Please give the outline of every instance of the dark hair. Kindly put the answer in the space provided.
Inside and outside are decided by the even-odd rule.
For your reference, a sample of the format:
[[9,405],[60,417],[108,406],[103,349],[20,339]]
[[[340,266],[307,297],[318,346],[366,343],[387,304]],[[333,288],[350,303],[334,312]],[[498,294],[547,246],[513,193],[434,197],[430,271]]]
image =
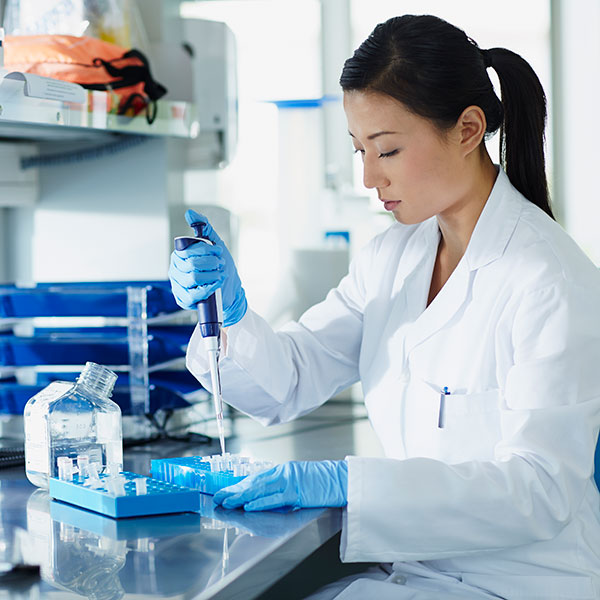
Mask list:
[[[532,68],[522,57],[504,48],[482,49],[460,29],[437,17],[429,15],[403,15],[379,24],[344,65],[339,83],[344,91],[374,91],[386,94],[398,100],[414,113],[431,120],[441,129],[452,127],[466,107],[476,105],[482,109],[487,120],[486,137],[500,129],[500,157],[511,183],[528,199],[554,218],[550,207],[544,157],[544,132],[546,120],[546,98],[540,82]],[[490,66],[496,70],[500,82],[502,101],[497,96],[486,70]]]

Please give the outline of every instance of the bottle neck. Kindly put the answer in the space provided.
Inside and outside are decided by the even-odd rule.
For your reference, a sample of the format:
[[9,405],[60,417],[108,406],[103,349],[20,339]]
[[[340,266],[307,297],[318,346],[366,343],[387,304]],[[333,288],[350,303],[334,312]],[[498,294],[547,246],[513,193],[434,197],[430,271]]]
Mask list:
[[76,386],[84,389],[101,398],[110,398],[117,378],[117,375],[105,367],[94,363],[88,362],[77,380]]

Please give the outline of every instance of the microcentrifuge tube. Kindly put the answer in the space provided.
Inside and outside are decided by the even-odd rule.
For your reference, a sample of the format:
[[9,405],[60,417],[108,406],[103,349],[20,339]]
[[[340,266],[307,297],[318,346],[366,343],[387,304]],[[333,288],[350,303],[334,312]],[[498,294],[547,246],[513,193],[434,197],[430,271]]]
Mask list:
[[58,479],[65,481],[72,481],[73,475],[73,468],[72,459],[66,456],[57,457]]
[[89,455],[77,455],[77,466],[80,478],[87,475],[87,467],[89,463]]
[[142,477],[134,479],[136,491],[136,495],[143,495],[147,493],[147,482],[146,478]]
[[89,463],[87,466],[87,475],[92,479],[99,479],[98,467],[97,463]]

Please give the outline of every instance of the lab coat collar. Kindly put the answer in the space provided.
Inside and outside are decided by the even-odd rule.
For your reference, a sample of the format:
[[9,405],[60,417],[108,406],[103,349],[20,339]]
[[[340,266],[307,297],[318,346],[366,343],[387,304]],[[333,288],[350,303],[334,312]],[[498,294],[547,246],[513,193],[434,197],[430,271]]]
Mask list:
[[468,269],[472,271],[487,265],[502,256],[518,222],[525,199],[512,185],[502,167],[498,166],[498,175],[489,197],[476,224],[463,259]]
[[[451,321],[460,311],[470,294],[475,270],[488,264],[502,256],[514,231],[522,209],[523,198],[512,186],[504,171],[499,167],[498,176],[474,230],[465,254],[450,277],[431,304],[420,314],[407,334],[405,339],[407,356],[416,347]],[[426,247],[432,253],[431,257],[434,261],[437,244],[433,245],[437,229],[437,220],[435,216],[430,222],[424,225],[423,231],[429,242]],[[430,270],[426,270],[427,277],[423,281],[423,287],[417,285],[416,295],[428,294],[431,278]],[[418,301],[416,297],[411,301]]]

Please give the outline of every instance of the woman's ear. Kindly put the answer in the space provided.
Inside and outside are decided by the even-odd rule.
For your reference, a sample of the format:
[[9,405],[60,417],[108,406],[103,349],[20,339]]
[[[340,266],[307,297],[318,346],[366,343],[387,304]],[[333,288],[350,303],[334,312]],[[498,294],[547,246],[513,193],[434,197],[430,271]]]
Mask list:
[[456,139],[464,156],[466,156],[478,148],[485,134],[487,123],[485,115],[483,111],[480,107],[474,105],[466,107],[458,119],[455,127]]

